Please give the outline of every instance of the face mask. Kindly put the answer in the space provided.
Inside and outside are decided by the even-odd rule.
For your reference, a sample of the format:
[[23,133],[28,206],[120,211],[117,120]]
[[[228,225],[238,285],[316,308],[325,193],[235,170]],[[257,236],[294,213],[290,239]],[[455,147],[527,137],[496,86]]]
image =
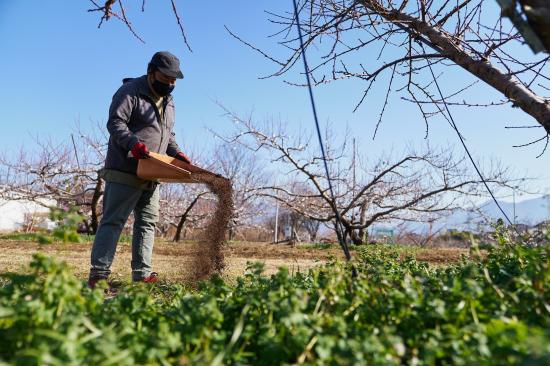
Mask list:
[[171,85],[167,84],[155,79],[152,83],[152,86],[154,90],[159,96],[164,96],[162,97],[169,95],[174,89],[175,85]]

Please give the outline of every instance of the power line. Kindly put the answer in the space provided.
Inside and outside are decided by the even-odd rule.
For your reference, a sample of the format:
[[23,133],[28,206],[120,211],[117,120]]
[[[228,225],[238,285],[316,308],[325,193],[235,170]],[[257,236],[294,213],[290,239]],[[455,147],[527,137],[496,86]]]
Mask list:
[[[293,0],[294,9],[294,13],[296,21],[300,43],[300,49],[302,56],[309,94],[311,103],[319,142],[321,150],[330,193],[334,212],[336,217],[335,227],[339,242],[348,261],[351,259],[348,247],[344,240],[340,214],[337,209],[336,202],[328,167],[324,144],[321,135],[313,93],[309,73],[309,69],[306,56],[298,13],[297,0]],[[515,228],[507,215],[497,200],[474,160],[456,124],[447,104],[444,103],[445,109],[450,119],[451,125],[453,129],[456,133],[464,149],[476,172],[480,178],[491,197],[502,214],[510,225]],[[429,69],[441,99],[444,100],[444,97],[430,62],[428,61]],[[433,49],[442,53],[441,49],[430,41],[418,36],[417,38],[420,42],[425,44]],[[393,23],[401,29],[405,31],[412,37],[413,35],[410,29],[398,23]],[[422,43],[420,47],[424,48]]]
[[[335,228],[340,246],[344,252],[347,261],[351,260],[351,257],[348,246],[344,239],[340,213],[339,213],[329,172],[325,150],[321,134],[312,88],[310,78],[310,74],[308,65],[306,55],[300,23],[298,13],[298,9],[296,0],[293,0],[294,9],[294,13],[296,21],[300,43],[300,48],[303,61],[304,67],[313,114],[318,138],[321,150],[324,166],[329,188],[331,202],[336,219],[335,222]],[[355,274],[355,268],[354,270],[354,276]]]
[[[447,104],[448,103],[444,103],[445,108],[450,120],[452,127],[457,134],[462,145],[467,154],[468,157],[477,173],[499,210],[503,215],[508,223],[517,231],[517,230],[500,205],[476,164],[456,124]],[[409,34],[410,37],[417,40],[424,51],[424,44],[442,54],[444,53],[441,48],[418,34],[415,34],[408,28],[399,23],[393,23],[399,28]],[[443,94],[433,71],[431,63],[427,61],[431,74],[441,99],[444,100]],[[438,105],[438,109],[441,110]]]
[[[456,132],[459,139],[466,153],[474,168],[496,205],[507,221],[509,225],[515,228],[514,224],[512,222],[507,215],[496,198],[482,174],[480,170],[474,160],[456,124],[448,106],[447,103],[443,103],[446,111],[451,123],[452,128]],[[444,100],[443,94],[433,71],[431,63],[427,61],[429,69],[441,99]],[[438,108],[441,112],[441,109],[438,105]],[[424,47],[421,45],[422,49]]]

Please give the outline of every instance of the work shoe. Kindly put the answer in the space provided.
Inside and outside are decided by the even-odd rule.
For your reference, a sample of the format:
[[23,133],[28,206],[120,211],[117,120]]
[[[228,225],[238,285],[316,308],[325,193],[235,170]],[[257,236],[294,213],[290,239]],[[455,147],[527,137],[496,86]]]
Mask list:
[[96,286],[98,282],[103,280],[107,281],[107,286],[109,287],[104,290],[104,295],[106,299],[110,299],[115,297],[118,293],[118,286],[111,281],[108,281],[107,280],[107,278],[90,278],[88,281],[88,287],[93,290]]
[[154,283],[157,283],[159,280],[158,273],[154,272],[152,272],[149,274],[150,275],[138,280],[134,280],[134,282]]
[[[103,280],[107,281],[107,278],[99,277],[98,277],[89,278],[89,279],[87,284],[90,289],[94,289],[96,286],[98,282]],[[109,285],[110,287],[110,284]]]

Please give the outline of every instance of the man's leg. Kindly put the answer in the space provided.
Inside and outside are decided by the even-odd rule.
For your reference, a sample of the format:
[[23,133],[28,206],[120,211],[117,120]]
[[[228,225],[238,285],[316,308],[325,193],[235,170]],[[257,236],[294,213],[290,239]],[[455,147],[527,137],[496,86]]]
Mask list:
[[144,190],[134,209],[134,221],[132,247],[132,260],[131,264],[132,270],[132,280],[139,281],[150,275],[152,270],[152,254],[156,224],[159,218],[159,187],[158,184],[154,190]]
[[141,195],[142,190],[126,185],[107,181],[103,199],[103,215],[98,230],[97,230],[91,253],[91,262],[90,279],[106,279],[111,273],[110,268],[113,261],[118,241],[124,225],[139,199]]

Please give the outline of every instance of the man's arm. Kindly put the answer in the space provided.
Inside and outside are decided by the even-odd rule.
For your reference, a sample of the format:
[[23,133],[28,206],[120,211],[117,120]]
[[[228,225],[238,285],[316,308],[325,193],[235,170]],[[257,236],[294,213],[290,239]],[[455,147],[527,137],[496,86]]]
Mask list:
[[127,150],[131,150],[134,145],[140,141],[129,129],[128,126],[135,103],[133,97],[125,92],[122,87],[113,97],[109,112],[109,118],[107,124],[107,128],[110,134],[118,144]]
[[176,157],[179,152],[181,152],[181,151],[176,141],[174,132],[171,132],[169,139],[168,145],[167,146],[166,153],[167,155],[172,157]]

